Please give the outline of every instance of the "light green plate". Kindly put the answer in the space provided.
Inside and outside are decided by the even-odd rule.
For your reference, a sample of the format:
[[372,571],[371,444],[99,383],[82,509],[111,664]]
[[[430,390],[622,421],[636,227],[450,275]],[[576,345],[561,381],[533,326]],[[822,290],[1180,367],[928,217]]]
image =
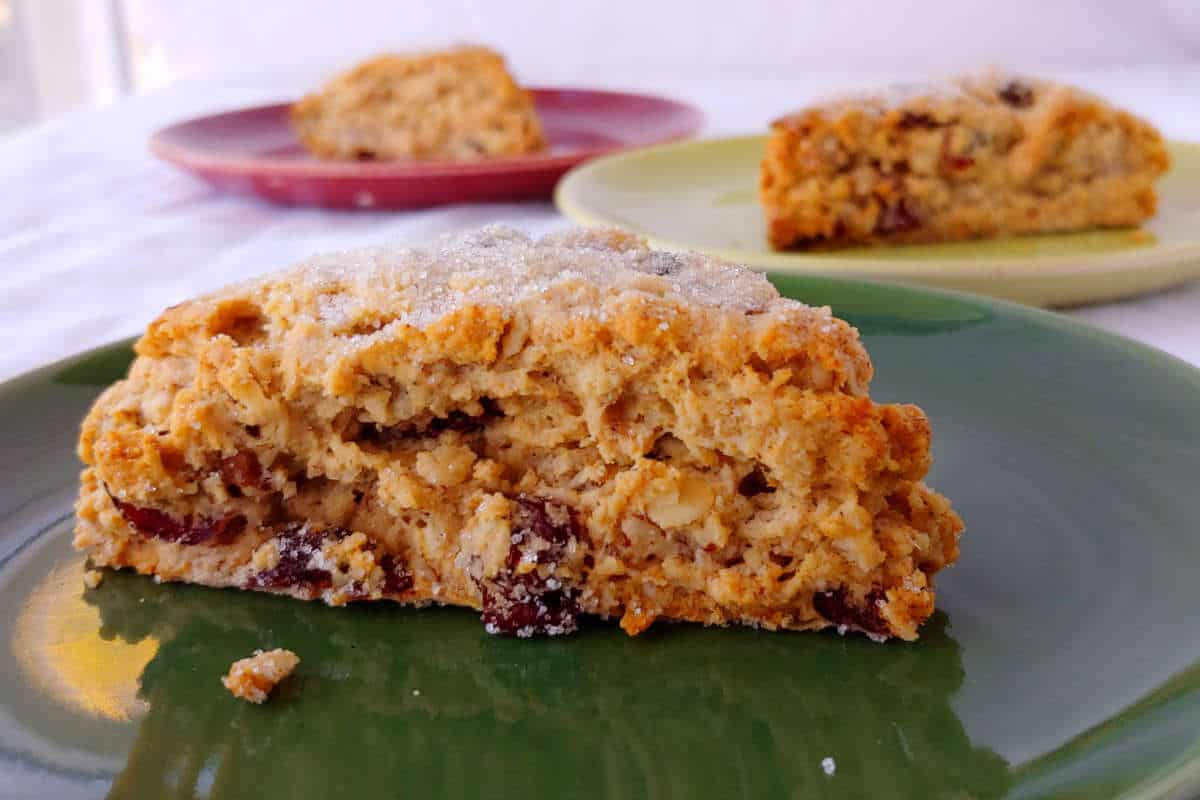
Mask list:
[[1146,292],[1200,277],[1200,144],[1170,143],[1173,167],[1160,185],[1160,213],[1141,230],[1127,229],[1029,236],[944,244],[859,248],[823,253],[778,253],[768,248],[756,186],[765,137],[754,136],[676,144],[623,153],[593,161],[573,170],[557,186],[555,202],[566,215],[587,225],[616,225],[645,236],[660,248],[697,250],[762,269],[789,274],[827,274],[959,289],[1044,306],[1096,302]]
[[[960,563],[939,577],[939,609],[916,643],[874,644],[861,637],[658,625],[634,640],[598,621],[566,639],[518,641],[489,637],[470,610],[355,606],[337,610],[281,598],[152,582],[130,574],[109,574],[97,590],[83,590],[81,557],[69,548],[77,421],[102,387],[122,374],[131,355],[124,344],[95,352],[0,385],[0,703],[0,797],[43,798],[621,798],[1150,798],[1195,796],[1200,774],[1200,373],[1165,355],[1044,313],[980,299],[820,278],[782,278],[785,293],[828,305],[860,327],[877,365],[875,398],[918,402],[934,422],[936,464],[929,481],[952,498],[968,524]],[[293,648],[304,662],[270,702],[258,708],[231,699],[217,680],[234,659],[271,645]]]

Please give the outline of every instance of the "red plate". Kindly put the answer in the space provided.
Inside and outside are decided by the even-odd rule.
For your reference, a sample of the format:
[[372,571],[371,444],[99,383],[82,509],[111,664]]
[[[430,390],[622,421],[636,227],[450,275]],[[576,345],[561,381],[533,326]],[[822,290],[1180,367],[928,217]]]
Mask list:
[[311,157],[300,147],[287,118],[288,104],[260,106],[193,119],[161,129],[150,140],[152,153],[193,173],[219,188],[284,204],[347,208],[409,208],[459,202],[550,197],[557,180],[570,168],[590,158],[616,150],[677,140],[695,133],[704,121],[701,112],[688,104],[653,96],[589,90],[540,88],[531,90],[550,148],[541,154],[466,162],[445,161],[369,162],[323,161]]

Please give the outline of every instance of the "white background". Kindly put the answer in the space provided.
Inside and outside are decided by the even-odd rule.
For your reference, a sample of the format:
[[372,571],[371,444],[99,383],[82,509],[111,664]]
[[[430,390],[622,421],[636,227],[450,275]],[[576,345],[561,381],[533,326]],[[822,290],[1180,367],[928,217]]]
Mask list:
[[635,85],[647,79],[784,79],[814,76],[921,77],[991,62],[1029,70],[1103,68],[1200,62],[1200,0],[1009,0],[1000,3],[975,0],[694,0],[435,0],[431,2],[373,0],[0,0],[0,129],[83,105],[111,103],[124,92],[155,90],[183,80],[219,81],[231,85],[299,78],[309,82],[380,50],[430,47],[465,41],[491,44],[506,52],[518,76],[529,82]]
[[514,0],[438,0],[434,2],[329,2],[322,0],[280,2],[127,0],[129,26],[139,51],[159,47],[142,66],[143,80],[199,76],[275,75],[294,70],[325,72],[381,49],[421,47],[463,41],[486,42],[503,49],[524,79],[548,82],[644,77],[715,78],[777,78],[813,73],[943,71],[995,61],[1017,66],[1106,67],[1150,63],[1179,63],[1200,58],[1200,3],[1195,0],[1001,0],[996,2],[873,0]]

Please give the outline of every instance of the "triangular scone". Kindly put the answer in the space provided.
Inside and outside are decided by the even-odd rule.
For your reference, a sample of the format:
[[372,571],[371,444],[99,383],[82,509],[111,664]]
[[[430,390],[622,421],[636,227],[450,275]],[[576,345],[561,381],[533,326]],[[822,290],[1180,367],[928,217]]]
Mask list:
[[877,93],[828,101],[783,117],[772,124],[760,170],[759,196],[766,215],[769,241],[775,249],[832,248],[867,243],[926,242],[1140,224],[1156,213],[1155,183],[1170,166],[1164,138],[1150,123],[1071,86],[989,70],[931,86],[896,86]]
[[872,367],[854,329],[822,309],[781,297],[763,275],[704,257],[652,251],[637,239],[615,231],[574,231],[533,241],[510,229],[491,228],[417,249],[373,249],[335,254],[168,309],[141,339],[128,377],[103,393],[84,422],[79,450],[85,462],[75,543],[97,564],[134,569],[167,580],[276,592],[337,605],[363,599],[450,603],[481,609],[488,631],[526,635],[572,631],[579,613],[616,617],[632,635],[658,618],[791,629],[836,627],[913,640],[934,606],[932,575],[955,559],[962,523],[944,498],[920,483],[930,463],[930,428],[916,406],[874,404],[866,395]]
[[326,86],[292,106],[290,117],[303,146],[321,158],[355,160],[440,159],[464,160],[536,152],[545,146],[532,95],[516,84],[498,53],[483,47],[463,47],[451,50],[417,55],[380,55],[331,80]]

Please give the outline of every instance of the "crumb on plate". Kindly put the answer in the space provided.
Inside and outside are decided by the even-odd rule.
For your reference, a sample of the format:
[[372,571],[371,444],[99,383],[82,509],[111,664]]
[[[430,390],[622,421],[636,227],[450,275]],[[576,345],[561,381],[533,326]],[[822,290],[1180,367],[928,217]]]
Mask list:
[[94,569],[87,569],[84,574],[83,579],[83,583],[87,589],[95,589],[100,585],[103,579],[103,574],[100,570]]
[[227,675],[222,678],[222,683],[235,697],[257,704],[263,703],[277,684],[289,676],[300,662],[299,658],[294,652],[284,649],[275,649],[270,651],[256,650],[253,656],[236,661],[231,666]]

